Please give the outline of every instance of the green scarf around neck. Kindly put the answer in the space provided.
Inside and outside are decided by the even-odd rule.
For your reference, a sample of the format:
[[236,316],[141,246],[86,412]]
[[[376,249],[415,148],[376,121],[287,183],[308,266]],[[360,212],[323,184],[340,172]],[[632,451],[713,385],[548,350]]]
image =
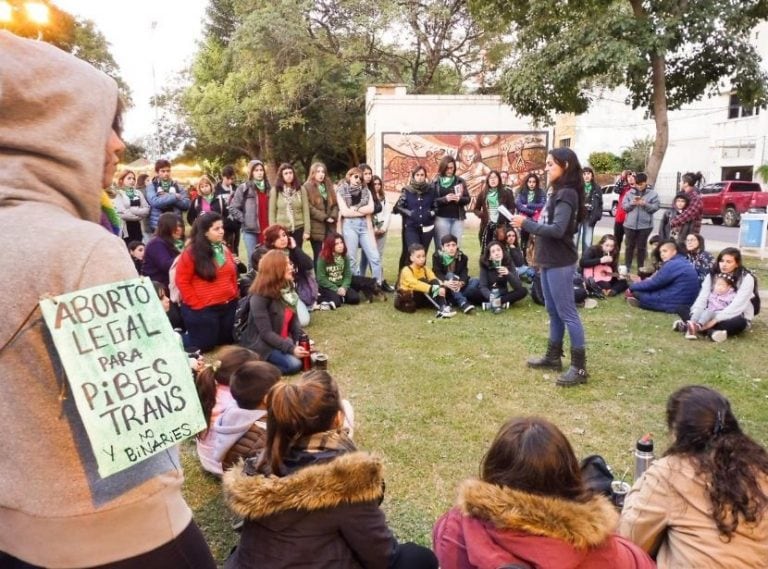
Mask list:
[[323,199],[323,200],[327,200],[328,194],[327,196],[327,191],[326,187],[324,183],[322,183],[317,185],[317,187],[318,191]]
[[286,305],[291,307],[295,309],[297,305],[299,299],[298,294],[294,288],[289,285],[282,289],[281,290],[281,297],[283,301]]
[[263,180],[256,180],[254,179],[253,181],[258,190],[262,192],[265,190],[265,181]]
[[440,176],[439,181],[441,187],[444,188],[448,188],[454,186],[455,176],[446,177],[442,176]]
[[215,243],[211,242],[211,246],[213,251],[213,257],[217,267],[223,266],[226,260],[226,257],[223,243]]

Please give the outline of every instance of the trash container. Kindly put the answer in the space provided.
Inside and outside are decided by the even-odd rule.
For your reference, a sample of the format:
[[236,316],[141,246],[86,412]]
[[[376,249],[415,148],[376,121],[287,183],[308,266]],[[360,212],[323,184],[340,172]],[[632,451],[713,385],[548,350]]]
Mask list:
[[768,222],[768,214],[762,213],[746,213],[741,215],[739,238],[739,248],[756,248],[761,250],[761,255],[765,246],[766,230],[766,225]]

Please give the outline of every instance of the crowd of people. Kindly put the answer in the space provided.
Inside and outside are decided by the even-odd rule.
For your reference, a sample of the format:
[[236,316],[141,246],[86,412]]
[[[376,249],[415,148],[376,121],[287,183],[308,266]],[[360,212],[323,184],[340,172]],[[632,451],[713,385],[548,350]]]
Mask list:
[[[716,342],[746,330],[759,308],[755,276],[744,267],[739,249],[727,248],[709,263],[699,231],[700,203],[693,179],[683,178],[685,197],[656,248],[657,264],[644,280],[618,265],[621,237],[627,236],[627,257],[643,264],[647,218],[657,203],[642,174],[628,175],[621,231],[592,245],[596,182],[570,149],[554,149],[546,156],[547,193],[533,174],[516,193],[503,185],[501,172],[489,172],[475,209],[481,213],[479,277],[470,277],[467,255],[460,249],[469,194],[452,158],[443,159],[435,182],[419,166],[391,211],[370,167],[352,168],[334,188],[323,164],[315,164],[303,186],[291,164],[282,164],[272,186],[260,161],[250,162],[247,181],[236,187],[234,168],[223,170],[220,183],[203,177],[193,196],[171,177],[171,163],[161,160],[145,186],[135,172],[121,172],[112,196],[99,190],[113,185],[121,151],[122,108],[116,82],[86,63],[51,46],[0,32],[0,52],[8,55],[0,69],[0,176],[2,231],[8,244],[17,240],[19,226],[36,237],[37,263],[30,263],[28,247],[7,247],[0,277],[6,295],[0,333],[0,423],[7,441],[0,459],[0,563],[2,569],[98,567],[106,569],[214,568],[216,564],[183,496],[178,447],[172,446],[104,479],[38,309],[39,298],[134,279],[138,270],[152,280],[165,310],[189,350],[219,350],[195,364],[194,375],[206,427],[195,439],[202,468],[221,479],[226,503],[241,520],[239,542],[225,564],[228,569],[267,567],[495,568],[576,567],[613,568],[762,567],[768,558],[768,452],[743,432],[727,398],[708,386],[685,386],[669,396],[665,415],[672,444],[633,485],[621,511],[587,484],[571,444],[556,425],[540,417],[514,417],[505,422],[484,454],[478,477],[460,484],[455,507],[435,521],[432,547],[397,541],[381,509],[385,486],[381,457],[358,450],[354,437],[355,413],[327,370],[311,370],[292,382],[284,377],[306,368],[312,349],[302,329],[308,308],[335,307],[384,294],[381,254],[391,212],[403,216],[403,248],[397,290],[449,317],[453,305],[470,315],[475,305],[501,310],[529,294],[521,279],[539,281],[550,323],[547,354],[528,361],[530,367],[561,369],[564,332],[570,337],[571,365],[556,381],[563,387],[587,382],[584,328],[576,308],[573,281],[579,259],[586,285],[594,295],[618,296],[629,290],[628,303],[680,314],[673,327],[692,339],[706,333]],[[50,141],[75,124],[79,135],[60,145]],[[682,289],[688,296],[670,301],[662,293]],[[238,260],[239,238],[243,238],[249,263]],[[311,242],[314,260],[301,250],[305,239]],[[432,270],[426,264],[433,239]]]

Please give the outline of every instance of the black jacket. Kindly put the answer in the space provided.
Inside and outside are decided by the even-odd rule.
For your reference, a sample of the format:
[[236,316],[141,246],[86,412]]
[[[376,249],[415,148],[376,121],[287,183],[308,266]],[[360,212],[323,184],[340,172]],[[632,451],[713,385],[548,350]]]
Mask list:
[[[454,184],[450,187],[444,188],[440,185],[439,178],[432,181],[432,186],[435,194],[436,216],[455,219],[463,219],[466,217],[465,208],[470,202],[470,197],[466,183],[462,177],[455,177]],[[446,197],[450,194],[456,193],[456,187],[460,187],[461,196],[458,201],[447,201]]]
[[586,196],[585,202],[586,214],[587,218],[585,221],[590,226],[594,226],[602,218],[602,188],[594,182],[592,184],[592,190],[590,194]]

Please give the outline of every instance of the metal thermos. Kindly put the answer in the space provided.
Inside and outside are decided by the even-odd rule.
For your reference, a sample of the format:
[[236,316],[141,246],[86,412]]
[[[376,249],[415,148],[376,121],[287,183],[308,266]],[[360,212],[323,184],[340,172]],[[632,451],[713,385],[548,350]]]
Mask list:
[[634,479],[638,480],[655,459],[653,439],[651,434],[647,433],[637,441],[635,452],[635,466]]
[[310,344],[308,334],[304,333],[299,337],[298,345],[305,349],[307,351],[307,355],[302,358],[303,366],[303,371],[307,371],[311,369],[312,365],[311,357],[310,353]]

